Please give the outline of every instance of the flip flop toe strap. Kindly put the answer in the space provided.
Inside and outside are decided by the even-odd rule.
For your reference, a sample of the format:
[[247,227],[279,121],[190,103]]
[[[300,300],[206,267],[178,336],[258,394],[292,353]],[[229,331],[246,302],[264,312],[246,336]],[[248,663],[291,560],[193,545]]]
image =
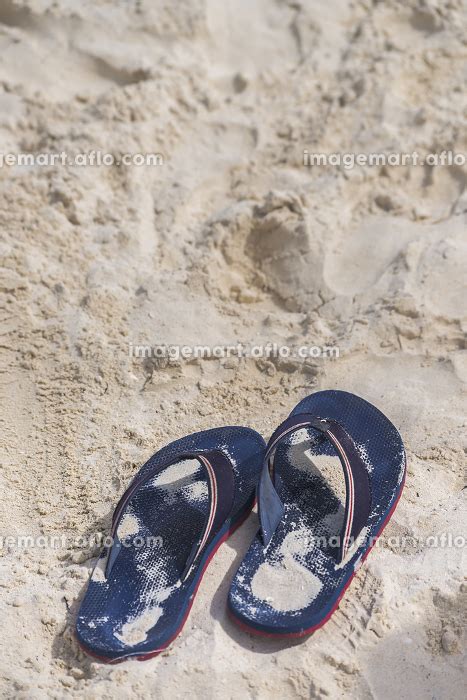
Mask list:
[[351,545],[358,537],[367,523],[371,510],[371,488],[367,468],[352,438],[338,421],[326,418],[322,418],[306,413],[291,415],[275,430],[268,443],[258,489],[258,506],[262,537],[265,546],[269,543],[284,513],[284,506],[275,487],[274,455],[278,444],[287,436],[300,429],[313,428],[317,430],[332,443],[339,457],[344,473],[346,488],[345,518],[341,533],[338,555],[339,562],[342,562],[349,550]]
[[225,521],[231,514],[234,499],[235,487],[235,480],[232,463],[221,450],[196,450],[188,452],[180,453],[169,459],[157,464],[142,476],[134,479],[119,501],[114,512],[111,531],[112,545],[108,554],[105,572],[107,578],[122,548],[122,543],[117,533],[119,524],[131,499],[141,488],[145,486],[158,474],[170,466],[187,459],[197,459],[202,466],[207,479],[209,500],[209,508],[202,531],[193,545],[180,578],[182,582],[188,578],[208,542],[218,533]]

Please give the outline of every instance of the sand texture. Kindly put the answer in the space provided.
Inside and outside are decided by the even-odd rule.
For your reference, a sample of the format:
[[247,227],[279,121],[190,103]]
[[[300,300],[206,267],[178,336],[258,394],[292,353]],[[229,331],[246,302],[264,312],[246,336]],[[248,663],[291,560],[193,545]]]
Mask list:
[[[66,547],[1,547],[0,552],[0,697],[28,699],[223,698],[260,700],[274,698],[463,699],[463,616],[466,606],[461,547],[426,547],[425,538],[443,533],[465,534],[464,466],[467,353],[466,347],[467,169],[461,166],[373,167],[304,167],[303,152],[467,151],[467,6],[463,0],[325,0],[0,0],[0,152],[61,152],[162,153],[161,167],[0,167],[0,429],[0,537],[67,535]],[[289,643],[253,638],[236,627],[225,614],[228,585],[257,527],[256,514],[221,548],[207,571],[183,633],[158,659],[105,667],[82,654],[73,636],[73,620],[100,548],[76,544],[75,537],[109,530],[113,508],[137,469],[156,449],[185,434],[219,425],[250,425],[267,438],[300,399],[313,391],[328,388],[350,390],[378,405],[401,431],[408,453],[408,484],[383,541],[360,570],[331,621],[307,641]],[[236,342],[339,346],[339,359],[209,359],[169,362],[129,357],[129,343],[224,344]],[[140,640],[159,612],[156,603],[150,619],[137,621],[121,634]],[[400,547],[390,539],[405,535],[417,538]],[[316,582],[304,581],[303,600]]]

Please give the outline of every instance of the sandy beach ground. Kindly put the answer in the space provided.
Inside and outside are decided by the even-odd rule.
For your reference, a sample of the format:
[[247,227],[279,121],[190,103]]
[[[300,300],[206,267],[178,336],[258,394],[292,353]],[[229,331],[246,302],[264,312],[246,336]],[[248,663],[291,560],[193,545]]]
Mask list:
[[[0,685],[3,698],[351,698],[449,700],[464,697],[462,620],[466,605],[461,546],[427,545],[429,536],[465,536],[464,462],[467,355],[465,344],[467,177],[466,165],[365,166],[303,165],[303,153],[442,152],[467,153],[467,5],[461,0],[326,0],[156,0],[150,1],[0,0],[0,153],[159,153],[160,165],[130,166],[0,166],[1,331],[0,358],[1,537],[67,535],[66,547],[4,545],[0,551]],[[311,638],[292,644],[252,638],[228,621],[225,604],[229,583],[258,525],[255,514],[221,549],[208,570],[183,633],[163,655],[149,662],[104,666],[83,655],[73,637],[74,616],[99,549],[76,544],[76,536],[108,531],[113,507],[133,474],[156,449],[188,432],[229,424],[251,425],[267,438],[302,396],[325,387],[353,391],[379,406],[402,432],[408,455],[408,484],[382,544],[369,556],[332,620]],[[209,359],[164,363],[130,356],[130,344],[224,345],[238,342],[339,348],[339,358]],[[407,544],[398,547],[390,538],[405,536]]]

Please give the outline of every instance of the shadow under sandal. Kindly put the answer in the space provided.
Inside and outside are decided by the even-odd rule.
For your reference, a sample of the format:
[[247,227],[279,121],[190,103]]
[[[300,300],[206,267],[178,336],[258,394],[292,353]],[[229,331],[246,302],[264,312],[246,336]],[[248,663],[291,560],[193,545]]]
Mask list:
[[120,500],[113,515],[111,534],[112,546],[104,549],[96,564],[78,614],[76,628],[78,641],[86,652],[102,661],[115,662],[130,657],[146,659],[164,650],[180,632],[187,617],[206,566],[220,545],[245,519],[254,505],[255,489],[261,470],[265,446],[263,438],[252,429],[240,427],[225,427],[193,434],[170,444],[159,451],[142,467]]
[[290,416],[274,432],[268,444],[258,490],[260,527],[232,582],[229,597],[229,611],[236,621],[249,632],[272,637],[297,637],[309,634],[324,624],[335,610],[353,576],[392,514],[402,491],[406,467],[404,446],[397,430],[379,410],[360,397],[342,391],[322,391],[309,396],[299,403]]

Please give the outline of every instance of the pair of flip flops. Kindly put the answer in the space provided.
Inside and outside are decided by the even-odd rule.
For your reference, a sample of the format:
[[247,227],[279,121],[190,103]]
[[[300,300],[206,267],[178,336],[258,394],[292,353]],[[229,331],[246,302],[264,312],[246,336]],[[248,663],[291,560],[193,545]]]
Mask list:
[[120,500],[113,515],[110,546],[105,547],[96,564],[78,614],[76,629],[78,640],[87,653],[109,663],[133,657],[143,660],[162,652],[182,630],[206,567],[220,545],[247,517],[257,498],[260,527],[232,581],[228,601],[229,612],[235,621],[249,632],[272,637],[296,637],[309,634],[324,624],[336,608],[352,578],[392,514],[402,491],[406,467],[405,452],[399,432],[379,410],[354,394],[338,391],[322,391],[306,397],[274,432],[267,446],[259,433],[245,427],[225,427],[192,434],[161,449],[141,469]]

